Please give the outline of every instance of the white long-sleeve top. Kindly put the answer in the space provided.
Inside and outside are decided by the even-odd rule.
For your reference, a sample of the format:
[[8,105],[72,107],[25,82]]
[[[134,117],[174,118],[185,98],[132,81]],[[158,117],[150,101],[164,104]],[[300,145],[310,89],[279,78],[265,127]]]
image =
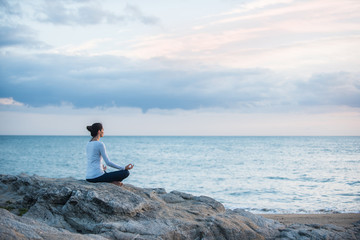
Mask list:
[[86,179],[91,179],[96,178],[104,174],[104,171],[102,165],[102,159],[105,161],[106,165],[120,170],[124,170],[124,167],[122,167],[110,161],[106,152],[106,149],[104,143],[99,141],[91,141],[87,143],[86,151],[87,155],[87,170]]

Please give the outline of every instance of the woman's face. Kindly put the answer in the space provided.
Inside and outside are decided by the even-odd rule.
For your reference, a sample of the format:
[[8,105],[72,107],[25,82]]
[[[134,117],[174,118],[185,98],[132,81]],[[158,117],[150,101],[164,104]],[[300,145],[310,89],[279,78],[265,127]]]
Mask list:
[[104,129],[100,130],[99,129],[100,137],[102,137],[104,136]]

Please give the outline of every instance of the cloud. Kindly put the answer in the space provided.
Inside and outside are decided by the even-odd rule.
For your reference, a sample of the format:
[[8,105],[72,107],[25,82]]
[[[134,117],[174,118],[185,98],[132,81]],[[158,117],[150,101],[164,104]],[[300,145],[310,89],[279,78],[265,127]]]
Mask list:
[[360,74],[348,73],[342,72],[337,73],[329,73],[317,74],[311,77],[308,81],[302,82],[297,83],[298,95],[299,103],[309,105],[339,105],[348,106],[356,108],[360,108]]
[[[241,5],[240,8],[218,15],[222,18],[209,23],[201,27],[211,26],[218,24],[227,24],[235,22],[248,21],[266,21],[271,24],[275,22],[284,22],[296,20],[307,23],[318,25],[318,24],[325,25],[335,20],[348,21],[355,17],[358,17],[357,11],[358,5],[357,1],[348,0],[344,1],[328,0],[302,1],[279,1],[257,1]],[[297,30],[306,31],[306,29],[299,29],[293,25],[293,30]]]
[[20,102],[15,101],[12,97],[8,98],[0,98],[0,105],[13,106],[23,106],[24,104]]
[[150,25],[159,23],[159,19],[156,17],[144,14],[137,6],[128,4],[124,8],[123,13],[118,13],[104,9],[93,1],[82,2],[70,1],[66,2],[58,1],[45,1],[43,5],[39,9],[40,13],[36,16],[38,21],[52,23],[58,25],[83,25],[106,24],[112,24],[125,23],[130,21],[139,22]]
[[54,54],[73,55],[89,55],[88,53],[95,48],[102,46],[108,43],[111,44],[112,39],[110,38],[102,38],[98,39],[94,39],[83,42],[85,43],[77,44],[69,44],[49,50],[48,53]]
[[359,53],[359,35],[360,27],[357,23],[359,19],[359,2],[346,0],[345,2],[332,0],[298,1],[276,0],[274,1],[252,1],[231,12],[226,12],[213,19],[202,19],[193,22],[197,25],[181,31],[170,31],[148,37],[139,38],[118,50],[108,51],[109,54],[118,54],[131,58],[148,59],[156,57],[164,57],[174,59],[198,60],[209,65],[219,65],[232,68],[252,68],[256,67],[269,68],[275,70],[286,71],[290,69],[299,73],[304,72],[320,72],[329,70],[336,71],[357,71],[359,63],[358,57]]
[[0,0],[0,48],[9,47],[16,47],[20,46],[28,48],[47,48],[48,45],[37,39],[37,32],[30,27],[24,24],[19,23],[18,19],[23,17],[22,9],[19,3],[14,1],[9,2],[5,0]]
[[242,107],[267,104],[265,102],[277,95],[278,89],[270,90],[274,76],[271,72],[259,69],[240,70],[204,71],[191,71],[172,69],[161,69],[145,70],[132,65],[130,61],[122,58],[101,56],[93,57],[74,57],[55,55],[40,55],[35,58],[17,57],[13,58],[6,56],[8,62],[3,65],[0,95],[12,95],[23,102],[33,106],[42,106],[50,104],[59,104],[63,102],[71,102],[76,107],[116,106],[141,108],[145,111],[152,108],[169,109],[179,108],[184,109],[194,109],[202,107]]
[[159,23],[159,19],[157,17],[145,15],[140,9],[140,8],[134,5],[127,4],[124,10],[125,10],[129,19],[142,22],[144,24],[150,25]]
[[0,19],[4,20],[8,20],[7,18],[10,16],[15,16],[22,15],[21,10],[20,4],[18,2],[12,1],[10,2],[6,0],[0,0]]
[[0,48],[4,47],[15,46],[20,46],[34,48],[46,48],[49,46],[48,45],[36,39],[36,35],[34,31],[30,28],[24,25],[13,25],[11,26],[0,26]]
[[151,61],[133,62],[125,58],[105,56],[86,57],[82,56],[44,55],[24,56],[8,55],[1,56],[0,97],[6,97],[10,96],[27,105],[32,106],[60,105],[64,102],[70,103],[77,108],[108,107],[123,107],[140,108],[144,111],[151,109],[189,109],[212,108],[234,109],[246,112],[290,111],[310,104],[314,106],[324,105],[360,107],[360,75],[355,73],[331,73],[315,75],[308,79],[298,79],[294,77],[282,76],[265,69],[237,69],[195,70],[175,68],[156,68]]
[[230,11],[225,12],[207,17],[207,18],[220,17],[237,14],[243,14],[253,12],[258,10],[262,10],[276,6],[280,6],[293,3],[295,1],[293,0],[254,0],[256,1],[251,1],[240,3],[239,7],[235,8]]

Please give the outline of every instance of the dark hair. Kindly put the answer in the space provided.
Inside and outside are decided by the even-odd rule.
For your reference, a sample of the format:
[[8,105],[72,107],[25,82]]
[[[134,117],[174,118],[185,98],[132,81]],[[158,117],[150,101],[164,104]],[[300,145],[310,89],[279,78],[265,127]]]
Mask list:
[[99,129],[100,131],[104,128],[103,127],[101,123],[95,123],[90,126],[88,126],[86,127],[88,131],[90,131],[92,137],[96,137],[98,133]]

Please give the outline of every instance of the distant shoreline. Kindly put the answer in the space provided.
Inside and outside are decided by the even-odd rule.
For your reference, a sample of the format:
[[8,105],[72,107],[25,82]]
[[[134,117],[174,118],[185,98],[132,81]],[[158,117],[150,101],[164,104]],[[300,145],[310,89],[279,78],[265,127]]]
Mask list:
[[347,228],[353,228],[355,223],[360,221],[360,213],[331,213],[329,214],[256,214],[266,218],[275,220],[280,222],[286,225],[297,224],[295,223],[302,224],[314,224],[325,225],[330,224]]

